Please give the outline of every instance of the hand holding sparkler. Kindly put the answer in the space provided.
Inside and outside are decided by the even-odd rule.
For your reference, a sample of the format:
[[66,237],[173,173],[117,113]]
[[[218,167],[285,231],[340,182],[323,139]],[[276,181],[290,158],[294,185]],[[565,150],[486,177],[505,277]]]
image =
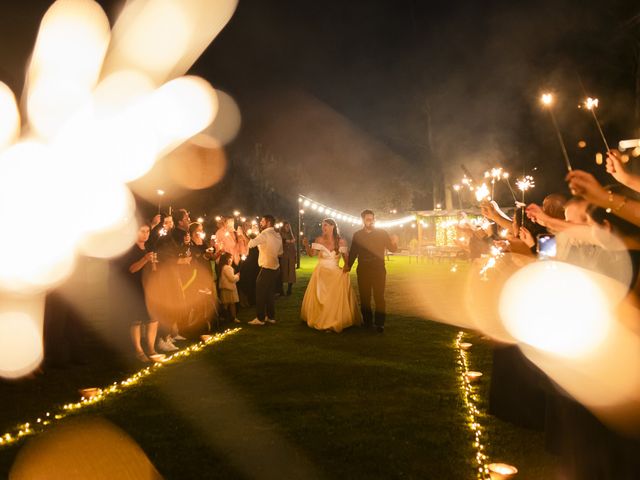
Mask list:
[[593,175],[581,170],[575,170],[566,175],[566,180],[572,193],[583,197],[591,203],[602,206],[607,204],[609,195],[608,193],[596,179]]
[[546,227],[546,221],[549,217],[548,216],[539,205],[535,204],[530,204],[525,208],[525,212],[528,218],[534,222],[538,224]]
[[618,182],[636,191],[640,191],[640,176],[630,173],[625,166],[621,153],[618,150],[614,149],[607,152],[606,169]]
[[520,227],[518,236],[520,240],[524,242],[527,246],[527,247],[531,248],[535,245],[535,241],[533,237],[533,236],[528,229],[524,227]]

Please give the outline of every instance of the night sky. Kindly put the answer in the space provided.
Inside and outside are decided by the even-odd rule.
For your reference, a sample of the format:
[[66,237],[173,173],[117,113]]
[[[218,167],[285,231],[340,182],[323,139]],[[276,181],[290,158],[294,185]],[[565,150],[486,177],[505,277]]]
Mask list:
[[[373,1],[241,0],[234,17],[191,70],[234,97],[243,116],[240,135],[225,149],[230,167],[224,180],[214,188],[175,199],[191,208],[212,213],[239,206],[244,209],[279,208],[294,204],[297,193],[303,193],[342,210],[356,212],[367,206],[379,207],[395,202],[416,209],[432,208],[434,184],[438,199],[444,200],[443,189],[461,179],[463,163],[478,179],[490,166],[504,166],[514,175],[533,173],[537,184],[532,200],[552,191],[566,191],[561,153],[547,113],[540,108],[539,95],[549,87],[558,95],[556,113],[575,168],[603,172],[594,162],[595,153],[604,149],[590,116],[576,107],[587,94],[601,99],[599,114],[610,143],[637,135],[636,76],[640,34],[637,18],[637,2],[522,1],[451,1],[383,0]],[[49,2],[4,3],[0,9],[0,79],[19,90],[39,19]],[[112,20],[122,3],[104,0],[102,4]],[[507,188],[497,192],[498,200],[509,201]],[[266,158],[260,176],[251,170]],[[580,150],[576,143],[584,138],[588,147]],[[255,193],[267,189],[271,197]],[[263,155],[256,161],[256,146]]]

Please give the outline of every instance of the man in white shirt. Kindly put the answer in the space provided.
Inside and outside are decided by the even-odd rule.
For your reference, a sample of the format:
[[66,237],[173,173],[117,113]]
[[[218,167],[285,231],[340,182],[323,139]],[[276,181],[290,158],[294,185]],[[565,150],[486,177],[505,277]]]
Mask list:
[[274,230],[275,218],[271,215],[264,215],[261,219],[259,225],[261,233],[248,243],[248,248],[258,247],[259,251],[258,263],[260,270],[256,282],[256,305],[257,317],[248,323],[252,325],[263,325],[267,322],[272,324],[276,324],[275,315],[275,295],[276,287],[280,279],[279,262],[279,258],[283,253],[283,245],[281,235]]

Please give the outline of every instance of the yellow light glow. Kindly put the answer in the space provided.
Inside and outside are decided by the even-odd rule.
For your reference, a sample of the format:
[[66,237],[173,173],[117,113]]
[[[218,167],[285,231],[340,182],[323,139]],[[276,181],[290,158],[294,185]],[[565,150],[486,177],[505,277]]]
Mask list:
[[43,345],[42,338],[44,307],[44,294],[36,297],[12,297],[4,295],[0,299],[0,376],[6,378],[19,378],[33,371],[41,363],[43,356]]
[[169,79],[185,73],[231,18],[237,4],[237,0],[224,0],[213,2],[206,0],[183,0],[176,2],[161,0],[132,0],[127,2],[113,29],[113,40],[105,66],[106,74],[123,69],[134,69],[144,72],[152,78],[155,84],[159,85]]
[[477,201],[480,202],[487,199],[490,195],[490,191],[488,187],[484,182],[483,184],[475,189],[475,196]]
[[41,23],[27,77],[27,108],[29,122],[38,134],[46,138],[51,138],[76,111],[90,103],[91,91],[97,82],[110,38],[110,33],[108,19],[100,6],[92,0],[57,0],[47,11]]
[[553,98],[552,94],[548,93],[546,93],[542,95],[541,100],[543,104],[548,106],[552,104],[553,100]]
[[588,110],[592,110],[598,107],[599,105],[599,99],[595,98],[588,97],[585,102],[584,104],[585,106]]
[[[97,388],[89,399],[84,397],[77,402],[65,404],[56,409],[52,409],[53,413],[47,412],[36,419],[33,423],[27,422],[20,425],[12,431],[0,435],[0,448],[14,444],[27,436],[38,434],[45,430],[55,422],[86,408],[104,401],[106,399],[123,393],[127,389],[139,385],[142,380],[158,370],[200,351],[212,344],[223,340],[229,336],[239,332],[241,328],[235,328],[219,334],[202,336],[201,341],[193,344],[169,356],[165,356],[163,360],[141,370],[129,377],[119,382],[114,382],[110,385],[103,388]],[[5,333],[2,329],[2,317],[0,312],[0,333]],[[0,339],[0,344],[3,344],[4,335]],[[44,298],[42,298],[42,311],[44,304]],[[0,352],[0,362],[2,358],[2,352]]]
[[[220,90],[216,90],[218,101],[218,113],[210,126],[206,128],[205,133],[215,139],[221,145],[225,145],[235,138],[240,129],[241,123],[241,114],[239,108],[233,98],[228,94]],[[300,203],[303,200],[299,199]]]
[[595,161],[597,165],[602,165],[603,163],[603,157],[602,153],[598,152],[595,156]]
[[[44,204],[53,211],[74,211],[77,199],[69,198],[70,192],[66,185],[54,181],[60,174],[59,167],[51,158],[43,145],[35,142],[21,142],[5,150],[0,157],[0,215],[5,217],[13,212],[22,210],[30,212],[40,211]],[[15,244],[8,235],[0,237],[0,283],[2,287],[11,291],[39,291],[49,282],[58,282],[66,276],[73,264],[74,248],[78,237],[71,227],[61,230],[58,217],[53,215],[42,215],[39,219],[39,229],[47,235],[46,254],[36,255],[15,255]],[[36,235],[25,235],[21,240],[21,247],[34,252],[43,251],[43,237]],[[23,179],[29,179],[29,195],[25,194]]]
[[124,253],[135,243],[137,238],[138,224],[136,219],[133,215],[123,219],[123,221],[111,227],[96,233],[90,233],[82,237],[79,243],[79,248],[84,255],[99,258],[110,258]]
[[[520,341],[544,351],[567,357],[575,357],[583,355],[597,348],[603,341],[611,325],[612,319],[609,301],[593,274],[583,269],[563,262],[547,261],[532,263],[517,271],[505,284],[500,295],[499,308],[501,317],[508,332]],[[534,290],[538,299],[534,302],[530,302],[530,294]],[[571,298],[571,292],[580,292],[579,298]]]
[[161,147],[165,153],[201,131],[211,123],[217,113],[218,104],[215,92],[211,85],[202,78],[191,76],[179,78],[166,83],[152,94],[149,103],[145,105],[144,113],[148,122],[156,130],[160,137]]
[[14,94],[5,83],[0,82],[0,152],[8,146],[17,138],[20,128],[20,116]]

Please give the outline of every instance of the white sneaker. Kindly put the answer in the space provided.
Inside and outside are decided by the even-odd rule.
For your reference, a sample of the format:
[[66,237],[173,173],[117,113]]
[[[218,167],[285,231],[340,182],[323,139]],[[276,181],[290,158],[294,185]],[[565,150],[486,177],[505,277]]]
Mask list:
[[158,349],[163,351],[166,352],[172,352],[180,350],[169,340],[165,340],[161,338],[160,338],[157,343]]
[[248,322],[248,324],[253,325],[261,325],[259,326],[265,325],[265,322],[258,319],[259,318],[254,318],[254,319]]
[[242,321],[237,318],[234,318],[233,322],[237,324],[240,324],[241,322]]
[[179,334],[178,334],[174,336],[172,336],[172,340],[181,341],[182,341],[187,339]]
[[266,318],[265,321],[270,324],[275,324],[277,323],[275,319]]

